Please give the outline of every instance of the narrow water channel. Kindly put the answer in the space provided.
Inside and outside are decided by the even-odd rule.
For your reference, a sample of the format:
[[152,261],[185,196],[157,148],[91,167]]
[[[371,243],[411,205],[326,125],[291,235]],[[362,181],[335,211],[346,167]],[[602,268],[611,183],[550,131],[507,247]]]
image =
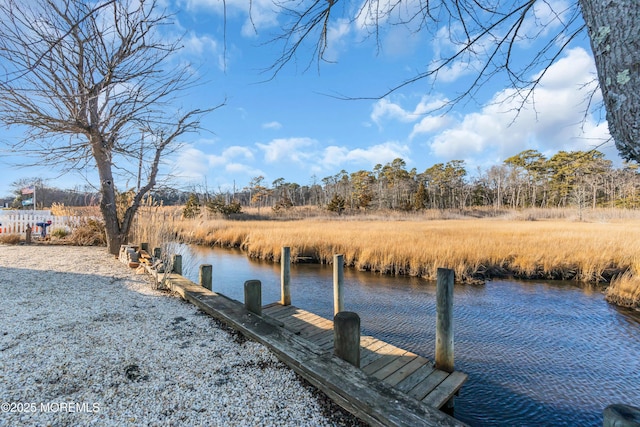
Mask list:
[[[622,403],[640,406],[640,314],[616,308],[606,303],[601,293],[569,283],[490,281],[484,286],[455,285],[454,301],[455,369],[467,373],[469,378],[456,402],[456,418],[475,426],[602,426],[602,410],[611,403]],[[435,346],[435,283],[416,278],[385,276],[345,269],[345,309],[360,314],[363,332],[424,356],[432,360]],[[197,282],[198,266],[204,263],[213,264],[213,290],[242,301],[244,280],[255,279],[262,280],[264,304],[280,300],[280,265],[249,260],[242,252],[223,249],[181,246],[179,250],[183,255],[184,275]],[[293,264],[291,270],[292,304],[331,319],[333,307],[332,267],[309,264]]]

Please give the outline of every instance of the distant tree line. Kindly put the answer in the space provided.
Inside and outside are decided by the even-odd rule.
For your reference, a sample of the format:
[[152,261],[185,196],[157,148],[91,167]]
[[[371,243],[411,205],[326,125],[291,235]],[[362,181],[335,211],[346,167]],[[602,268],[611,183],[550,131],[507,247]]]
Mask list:
[[[640,208],[640,173],[636,164],[626,163],[618,169],[598,151],[561,151],[549,158],[535,150],[525,150],[486,170],[478,170],[471,174],[462,160],[437,163],[421,172],[413,168],[408,171],[405,160],[397,158],[386,164],[378,164],[371,170],[360,170],[350,173],[344,170],[319,180],[314,176],[310,185],[302,185],[279,178],[268,184],[263,176],[254,177],[242,190],[210,192],[198,190],[186,191],[169,188],[159,189],[149,194],[155,203],[165,205],[185,205],[185,217],[195,217],[205,210],[226,216],[241,213],[243,208],[251,207],[263,212],[283,212],[295,206],[314,206],[338,213],[382,210],[419,211],[425,209],[463,209],[473,207],[491,207],[497,209],[568,207],[588,208],[611,207],[634,209]],[[21,207],[21,188],[35,183],[39,206],[50,206],[53,202],[79,206],[98,203],[99,193],[85,189],[63,190],[45,186],[41,180],[20,180],[13,184],[15,197],[11,204],[17,208]]]
[[[22,201],[26,198],[32,198],[31,194],[23,195],[22,190],[27,187],[34,186],[36,197],[36,209],[45,209],[52,206],[52,204],[62,204],[66,206],[98,206],[101,200],[100,192],[89,186],[77,186],[71,189],[63,189],[48,185],[42,178],[25,178],[15,181],[11,184],[12,190],[11,194],[0,199],[2,206],[6,206],[12,209],[33,209],[33,206],[23,206]],[[158,204],[167,205],[184,205],[191,193],[171,188],[159,188],[150,193],[151,198]]]
[[561,151],[549,158],[535,150],[526,150],[486,170],[470,174],[463,160],[453,160],[446,163],[438,163],[421,172],[414,168],[407,170],[406,162],[399,157],[384,165],[378,164],[371,170],[361,170],[350,173],[344,170],[308,185],[287,182],[281,177],[268,186],[262,176],[253,178],[243,191],[225,196],[247,206],[262,208],[271,207],[277,211],[294,206],[317,205],[339,213],[346,211],[362,211],[382,209],[417,211],[424,209],[463,209],[471,207],[516,208],[547,207],[616,207],[636,209],[640,207],[640,178],[637,165],[626,163],[620,168],[615,168],[599,151]]

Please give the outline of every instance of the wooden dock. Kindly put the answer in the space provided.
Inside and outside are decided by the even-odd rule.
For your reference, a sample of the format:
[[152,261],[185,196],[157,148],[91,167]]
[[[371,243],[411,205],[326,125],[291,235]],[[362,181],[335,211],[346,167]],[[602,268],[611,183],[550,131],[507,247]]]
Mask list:
[[283,306],[277,303],[264,306],[262,316],[250,312],[244,304],[209,290],[175,273],[170,273],[164,278],[166,287],[198,307],[203,311],[270,349],[279,359],[345,409],[372,426],[464,426],[465,424],[437,409],[451,398],[466,380],[466,375],[458,372],[450,374],[435,369],[428,360],[371,337],[361,337],[361,368],[357,368],[333,354],[333,334],[331,321],[293,306]]
[[[467,379],[467,375],[456,371],[450,373],[435,369],[432,362],[421,356],[399,348],[370,336],[362,336],[360,342],[361,350],[360,369],[369,376],[375,378],[428,405],[439,409],[448,402],[458,391]],[[263,309],[263,316],[268,316],[281,323],[283,327],[318,347],[318,352],[333,353],[333,322],[315,314],[293,306],[284,306],[279,303],[268,304]]]

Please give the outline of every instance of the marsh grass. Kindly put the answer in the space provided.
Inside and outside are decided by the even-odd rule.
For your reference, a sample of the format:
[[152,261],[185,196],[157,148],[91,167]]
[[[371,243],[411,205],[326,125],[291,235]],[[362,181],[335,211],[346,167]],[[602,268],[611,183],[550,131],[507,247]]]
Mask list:
[[640,300],[640,282],[635,279],[640,267],[640,218],[636,212],[609,210],[582,212],[583,221],[578,221],[577,211],[553,210],[506,211],[496,215],[486,212],[436,212],[398,217],[364,216],[331,217],[324,215],[299,219],[243,220],[209,219],[171,220],[171,233],[186,242],[204,245],[241,248],[250,257],[279,262],[282,246],[290,246],[292,262],[312,261],[330,264],[334,254],[343,254],[346,265],[359,269],[388,274],[405,274],[435,280],[438,267],[452,268],[459,282],[477,283],[492,278],[506,277],[573,280],[589,283],[606,283],[625,272],[631,279],[628,285],[612,285],[609,291],[611,302],[617,289],[637,305]]
[[606,300],[620,306],[634,308],[640,308],[640,277],[637,273],[633,275],[632,271],[626,271],[626,272],[612,280],[610,285],[607,289],[606,294]]

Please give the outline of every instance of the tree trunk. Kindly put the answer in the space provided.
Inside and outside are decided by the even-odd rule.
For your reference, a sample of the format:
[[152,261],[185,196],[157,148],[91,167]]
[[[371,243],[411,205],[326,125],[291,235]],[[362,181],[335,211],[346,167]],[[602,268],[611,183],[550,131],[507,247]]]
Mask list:
[[624,159],[640,162],[640,8],[637,0],[579,0],[583,16],[586,23],[597,70],[599,82],[603,95],[609,129],[617,148]]
[[100,208],[105,224],[107,249],[110,254],[117,255],[121,244],[126,243],[126,234],[123,239],[123,236],[117,214],[117,209],[115,193],[115,188],[109,155],[101,148],[102,144],[96,144],[92,144],[94,157],[95,158],[100,180],[100,189],[101,197]]

